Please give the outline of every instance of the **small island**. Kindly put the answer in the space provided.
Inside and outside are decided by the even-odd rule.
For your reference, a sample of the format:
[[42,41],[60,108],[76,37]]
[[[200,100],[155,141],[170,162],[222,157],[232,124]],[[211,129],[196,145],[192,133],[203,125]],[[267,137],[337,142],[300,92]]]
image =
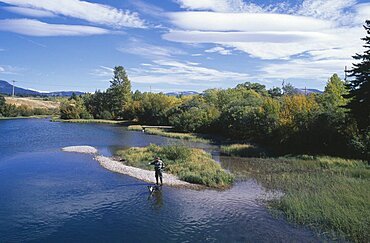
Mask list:
[[232,184],[234,179],[233,175],[223,169],[220,164],[213,160],[211,155],[200,149],[190,148],[184,146],[178,145],[159,146],[152,144],[146,147],[134,147],[117,151],[115,154],[121,158],[120,160],[99,155],[98,156],[96,148],[89,146],[72,146],[61,149],[66,152],[74,152],[92,154],[96,154],[95,159],[99,162],[101,166],[111,171],[127,175],[151,183],[155,183],[154,172],[147,169],[152,169],[148,164],[154,157],[159,156],[165,161],[167,173],[163,174],[165,185],[182,187],[194,189],[208,188],[221,189],[229,188]]

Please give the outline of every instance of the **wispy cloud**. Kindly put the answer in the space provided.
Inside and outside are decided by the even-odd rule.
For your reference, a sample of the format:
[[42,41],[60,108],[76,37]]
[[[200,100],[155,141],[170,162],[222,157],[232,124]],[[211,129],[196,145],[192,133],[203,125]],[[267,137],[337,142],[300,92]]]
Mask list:
[[180,7],[191,10],[211,10],[217,12],[262,12],[263,8],[255,4],[251,3],[246,3],[241,0],[201,0],[203,1],[195,0],[176,0],[175,2],[179,3]]
[[232,53],[232,51],[224,48],[225,47],[218,46],[216,47],[205,50],[206,53],[218,53],[222,55],[231,55]]
[[29,8],[19,7],[4,7],[2,8],[10,12],[16,13],[22,15],[33,17],[55,17],[56,15],[51,12],[43,10]]
[[176,55],[182,55],[186,54],[185,52],[180,49],[172,47],[155,45],[146,43],[143,41],[135,38],[131,38],[127,43],[123,44],[117,48],[117,50],[123,53],[127,53],[141,56],[146,57],[151,59],[155,58],[164,57],[170,57]]
[[46,11],[54,14],[81,19],[96,24],[107,25],[116,28],[128,27],[135,28],[146,28],[145,22],[141,19],[137,13],[131,12],[128,10],[117,9],[107,5],[100,4],[77,0],[49,1],[51,0],[2,0],[0,1],[15,6],[37,10]]
[[7,19],[3,20],[0,20],[0,31],[7,31],[25,35],[42,37],[49,36],[78,36],[99,35],[111,33],[110,31],[105,29],[96,27],[79,25],[50,24],[42,22],[37,20],[29,19]]
[[234,81],[242,81],[250,78],[248,74],[244,73],[234,72],[224,70],[220,70],[203,66],[199,63],[189,62],[185,62],[174,60],[158,60],[154,60],[152,64],[149,65],[145,64],[145,68],[134,68],[130,69],[130,76],[134,83],[151,83],[174,84],[179,85],[190,84],[201,85],[210,82],[220,82],[225,81],[229,82]]
[[0,63],[0,74],[18,75],[19,75],[20,72],[24,70],[21,68],[16,67],[8,65],[1,65]]
[[113,68],[108,67],[104,66],[99,66],[98,68],[94,69],[90,72],[90,75],[98,77],[111,78],[113,75],[113,70],[114,72]]
[[356,0],[305,0],[297,2],[288,1],[266,5],[258,5],[242,0],[173,0],[188,11],[172,12],[167,14],[169,21],[173,24],[173,28],[162,35],[163,39],[180,43],[213,44],[214,47],[203,50],[207,53],[217,52],[227,54],[232,51],[238,50],[260,61],[259,66],[253,73],[257,78],[280,79],[294,78],[303,79],[325,79],[335,72],[341,72],[345,65],[350,66],[352,62],[352,54],[362,52],[362,43],[360,39],[364,34],[362,25],[366,19],[370,19],[370,3],[358,4]]

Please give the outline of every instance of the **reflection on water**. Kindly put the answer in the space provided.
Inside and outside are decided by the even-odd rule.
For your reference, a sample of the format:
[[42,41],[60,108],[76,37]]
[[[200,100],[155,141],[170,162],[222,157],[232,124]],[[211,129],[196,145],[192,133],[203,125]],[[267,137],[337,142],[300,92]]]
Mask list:
[[[305,229],[288,224],[285,220],[273,218],[260,202],[268,193],[252,180],[237,183],[230,190],[222,191],[208,190],[198,191],[168,187],[163,187],[162,191],[150,194],[147,188],[148,184],[127,176],[107,171],[88,155],[59,152],[59,148],[69,145],[92,145],[107,153],[115,146],[143,146],[149,143],[166,144],[169,140],[155,136],[149,136],[142,133],[129,132],[117,126],[85,124],[74,124],[52,123],[42,120],[29,120],[25,121],[8,121],[5,125],[0,120],[0,134],[6,134],[11,137],[0,142],[0,242],[22,242],[26,241],[45,242],[63,242],[67,241],[82,242],[243,242],[311,242],[320,241],[313,233]],[[36,139],[23,136],[25,134],[38,137]]]
[[148,199],[148,200],[151,204],[152,208],[155,209],[159,210],[163,206],[163,202],[162,191],[156,191],[154,192],[149,194]]

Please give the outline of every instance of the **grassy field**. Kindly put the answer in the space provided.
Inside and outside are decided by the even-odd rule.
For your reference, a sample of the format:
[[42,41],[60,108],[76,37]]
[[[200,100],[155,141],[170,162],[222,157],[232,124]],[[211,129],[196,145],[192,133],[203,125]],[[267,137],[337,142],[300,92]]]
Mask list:
[[323,157],[301,156],[300,157],[290,158],[263,159],[259,158],[233,158],[232,162],[225,164],[239,178],[247,177],[255,179],[268,189],[281,190],[285,195],[281,198],[270,202],[272,208],[282,211],[290,221],[300,224],[308,225],[330,235],[333,232],[355,242],[369,242],[370,236],[370,167],[366,162],[354,160],[347,160],[339,158]]
[[229,173],[222,169],[220,165],[211,158],[211,155],[200,149],[189,148],[185,146],[177,145],[172,145],[160,147],[156,145],[152,144],[148,146],[141,148],[136,147],[118,151],[116,152],[117,156],[125,159],[127,164],[128,165],[145,169],[151,168],[148,164],[155,157],[159,155],[166,165],[166,172],[177,176],[182,180],[192,183],[199,184],[214,188],[228,188],[233,183],[233,176]]
[[6,101],[6,103],[14,105],[18,107],[22,105],[25,106],[26,106],[32,109],[38,108],[45,109],[58,109],[60,105],[60,103],[55,101],[52,101],[44,100],[40,98],[33,98],[13,97],[5,97]]
[[[184,133],[167,131],[163,129],[153,128],[145,128],[145,133],[153,135],[157,135],[165,137],[173,138],[178,139],[188,140],[193,142],[210,143],[210,140],[203,138],[196,134],[188,133]],[[143,129],[141,125],[130,125],[129,127],[128,125],[128,130],[137,131],[142,131]]]

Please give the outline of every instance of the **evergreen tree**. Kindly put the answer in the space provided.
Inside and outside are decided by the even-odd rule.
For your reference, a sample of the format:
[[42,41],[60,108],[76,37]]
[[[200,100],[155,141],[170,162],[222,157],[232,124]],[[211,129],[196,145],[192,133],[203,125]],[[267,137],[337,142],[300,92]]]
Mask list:
[[108,96],[110,100],[110,111],[112,115],[116,118],[123,117],[125,108],[128,106],[132,99],[131,92],[131,83],[126,73],[125,69],[121,66],[116,66],[114,69],[114,78],[110,81],[111,85],[109,89],[107,90]]
[[363,54],[357,54],[352,57],[356,60],[360,61],[360,62],[353,64],[353,68],[349,72],[349,77],[354,77],[355,79],[350,81],[348,85],[349,90],[349,95],[345,96],[346,98],[350,98],[350,102],[347,106],[350,110],[350,112],[356,120],[360,129],[365,129],[370,126],[370,66],[370,20],[367,20],[364,26],[367,33],[366,37],[361,39],[365,41],[365,50]]

